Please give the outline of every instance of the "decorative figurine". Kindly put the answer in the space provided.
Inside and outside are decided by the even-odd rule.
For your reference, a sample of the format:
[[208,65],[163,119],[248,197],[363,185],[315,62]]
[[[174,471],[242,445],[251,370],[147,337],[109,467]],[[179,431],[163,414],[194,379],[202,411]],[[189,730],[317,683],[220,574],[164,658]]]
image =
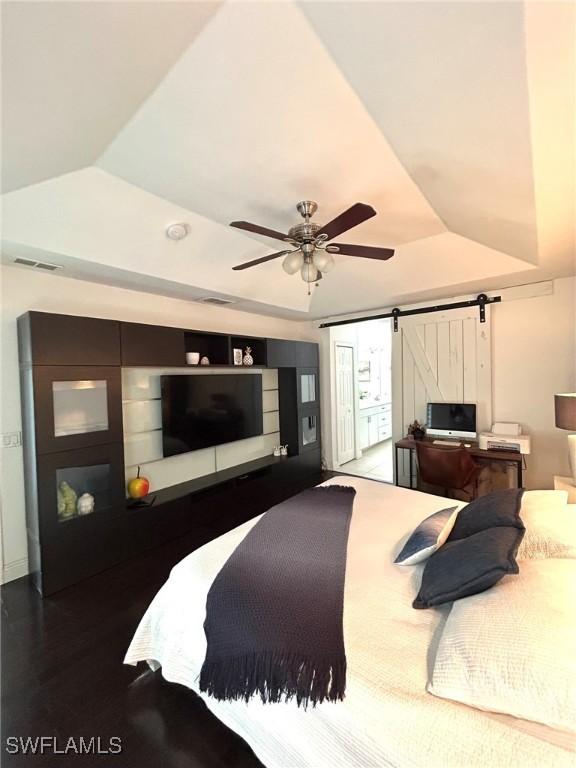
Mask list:
[[58,518],[62,518],[66,517],[65,513],[66,509],[66,505],[64,496],[59,487],[57,490]]
[[252,366],[254,361],[253,362],[253,358],[251,355],[252,350],[251,347],[247,346],[245,350],[245,353],[243,359],[243,365],[248,366]]
[[288,456],[288,445],[286,444],[287,445],[280,446],[281,456]]
[[128,484],[128,494],[133,499],[140,499],[148,494],[150,486],[149,480],[145,477],[141,477],[140,474],[141,467],[139,465],[136,478],[131,479]]
[[[77,511],[76,508],[77,494],[71,486],[66,481],[62,481],[59,485],[59,490],[64,504],[63,511],[60,517],[66,519],[75,516]],[[61,506],[60,501],[59,503],[59,509]]]
[[208,357],[207,356],[203,356],[200,361],[200,364],[206,366],[210,365],[210,361]]
[[78,498],[77,505],[77,515],[86,515],[94,512],[95,502],[94,496],[89,493],[84,493]]
[[281,446],[275,446],[274,449],[273,454],[276,458],[277,457],[281,456]]
[[410,435],[416,440],[422,440],[425,436],[425,426],[416,420],[408,426],[408,435]]

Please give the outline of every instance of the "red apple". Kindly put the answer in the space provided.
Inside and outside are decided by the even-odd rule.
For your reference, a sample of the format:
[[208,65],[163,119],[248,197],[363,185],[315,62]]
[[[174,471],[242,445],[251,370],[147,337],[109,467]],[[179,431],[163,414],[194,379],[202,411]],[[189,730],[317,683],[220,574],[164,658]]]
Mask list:
[[137,477],[129,481],[128,486],[128,493],[131,498],[136,499],[141,498],[147,495],[150,487],[150,483],[148,479],[140,476],[140,467],[138,467]]

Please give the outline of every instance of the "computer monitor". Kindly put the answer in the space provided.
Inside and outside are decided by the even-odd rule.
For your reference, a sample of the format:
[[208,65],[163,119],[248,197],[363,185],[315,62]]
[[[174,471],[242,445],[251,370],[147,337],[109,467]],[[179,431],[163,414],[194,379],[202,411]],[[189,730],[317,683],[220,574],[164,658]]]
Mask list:
[[448,403],[427,403],[427,434],[435,436],[469,438],[473,439],[477,437],[476,424],[476,404]]

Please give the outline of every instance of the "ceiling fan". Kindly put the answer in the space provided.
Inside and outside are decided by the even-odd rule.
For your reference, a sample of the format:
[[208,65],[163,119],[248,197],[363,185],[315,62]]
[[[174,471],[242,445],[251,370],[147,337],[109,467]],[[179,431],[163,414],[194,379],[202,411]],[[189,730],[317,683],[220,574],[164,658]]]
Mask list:
[[383,260],[391,258],[394,254],[394,249],[341,243],[327,243],[333,238],[374,216],[376,212],[371,206],[361,203],[356,203],[327,224],[321,226],[310,221],[318,207],[315,201],[301,201],[295,206],[305,221],[290,228],[287,234],[244,221],[232,221],[230,226],[286,242],[294,248],[281,251],[247,262],[234,266],[233,270],[242,270],[284,256],[283,268],[289,275],[300,271],[303,280],[308,284],[316,282],[322,278],[323,273],[331,270],[335,264],[333,254],[338,254]]

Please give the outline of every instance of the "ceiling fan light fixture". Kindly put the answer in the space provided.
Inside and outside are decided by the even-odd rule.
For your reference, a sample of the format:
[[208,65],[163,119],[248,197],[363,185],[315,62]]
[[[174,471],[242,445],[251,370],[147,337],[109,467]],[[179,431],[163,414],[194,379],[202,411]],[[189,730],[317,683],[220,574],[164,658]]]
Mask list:
[[301,268],[301,276],[304,282],[311,283],[315,282],[318,278],[318,270],[311,261],[305,261]]
[[310,296],[310,284],[322,279],[324,274],[330,272],[336,264],[332,254],[338,253],[348,257],[365,258],[385,261],[394,255],[394,249],[381,247],[329,242],[343,233],[355,227],[376,215],[374,208],[364,203],[355,203],[326,224],[320,225],[310,220],[318,208],[314,201],[306,200],[299,202],[296,206],[304,221],[291,227],[287,234],[265,227],[245,221],[232,221],[230,226],[252,233],[289,243],[293,246],[294,250],[282,250],[233,266],[232,270],[244,270],[283,257],[283,269],[288,275],[293,275],[300,271],[302,280],[308,284],[308,292]]
[[335,266],[335,262],[333,256],[325,251],[315,251],[313,258],[313,263],[317,270],[323,273],[328,272]]
[[282,266],[285,272],[290,275],[293,275],[300,270],[303,266],[304,262],[304,258],[302,253],[298,250],[287,255],[283,261]]

